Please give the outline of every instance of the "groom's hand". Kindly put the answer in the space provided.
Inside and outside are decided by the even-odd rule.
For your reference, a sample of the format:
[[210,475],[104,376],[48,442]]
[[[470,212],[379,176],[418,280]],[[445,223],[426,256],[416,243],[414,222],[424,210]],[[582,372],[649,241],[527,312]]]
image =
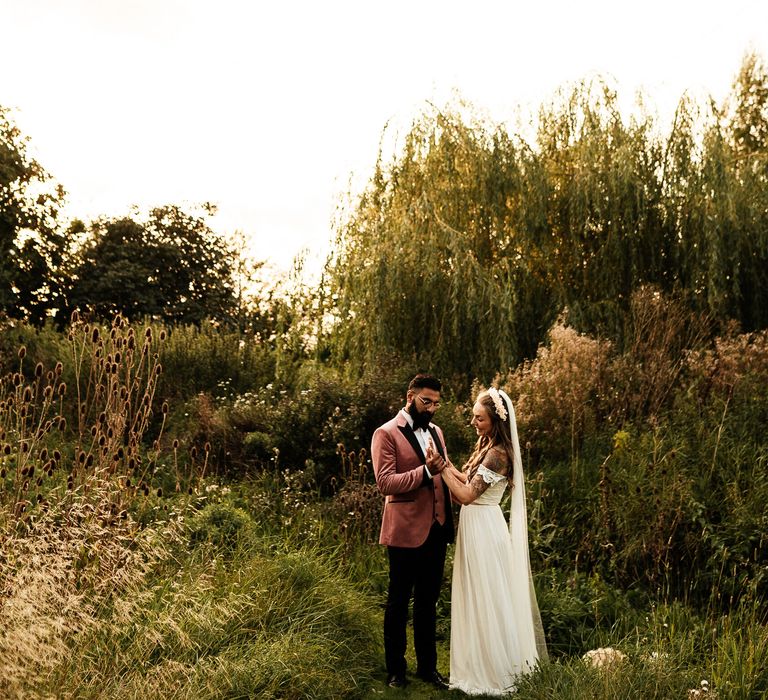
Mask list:
[[430,440],[430,444],[427,448],[426,459],[427,468],[432,475],[442,472],[445,467],[445,461],[435,450],[433,445]]

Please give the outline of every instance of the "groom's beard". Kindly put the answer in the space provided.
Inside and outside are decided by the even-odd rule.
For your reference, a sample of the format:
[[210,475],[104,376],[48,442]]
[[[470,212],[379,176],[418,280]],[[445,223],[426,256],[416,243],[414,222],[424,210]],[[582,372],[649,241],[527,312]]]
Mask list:
[[427,429],[431,421],[432,415],[428,412],[419,412],[413,401],[409,407],[409,413],[413,419],[415,429]]

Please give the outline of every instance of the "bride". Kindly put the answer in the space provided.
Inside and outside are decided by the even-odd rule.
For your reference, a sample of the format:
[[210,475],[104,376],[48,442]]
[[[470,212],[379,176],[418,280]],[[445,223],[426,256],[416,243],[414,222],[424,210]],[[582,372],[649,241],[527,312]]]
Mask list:
[[[533,670],[538,659],[546,658],[546,648],[540,616],[532,581],[529,559],[524,481],[515,416],[511,401],[505,392],[491,388],[479,395],[473,409],[472,423],[478,435],[476,447],[461,472],[449,462],[440,463],[442,476],[454,500],[462,504],[454,560],[451,607],[450,685],[469,694],[503,695],[514,691],[517,675]],[[508,527],[499,504],[509,482],[511,490],[510,518]]]

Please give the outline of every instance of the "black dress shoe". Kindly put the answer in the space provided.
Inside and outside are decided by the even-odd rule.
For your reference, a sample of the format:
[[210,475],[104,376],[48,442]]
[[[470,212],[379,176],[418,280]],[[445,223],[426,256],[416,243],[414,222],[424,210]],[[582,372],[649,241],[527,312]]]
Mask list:
[[405,674],[394,673],[392,674],[388,674],[387,679],[387,685],[392,688],[404,688],[407,684],[407,680]]
[[440,689],[449,689],[449,682],[436,670],[431,672],[423,674],[419,673],[418,676],[421,680],[434,686]]

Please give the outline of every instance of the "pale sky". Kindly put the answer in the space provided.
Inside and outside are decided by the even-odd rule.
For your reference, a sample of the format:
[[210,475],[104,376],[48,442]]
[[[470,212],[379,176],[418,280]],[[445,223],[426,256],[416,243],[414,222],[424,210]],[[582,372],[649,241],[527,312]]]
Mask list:
[[456,93],[499,122],[534,111],[561,86],[599,73],[612,80],[626,101],[642,88],[663,116],[671,111],[683,92],[723,99],[748,49],[768,57],[768,0],[544,0],[514,1],[390,0],[383,2],[332,0],[261,2],[257,0],[0,0],[0,30],[4,63],[0,78],[0,105],[12,108],[14,121],[31,140],[34,156],[69,191],[69,213],[82,219],[127,213],[129,207],[214,202],[221,212],[210,222],[220,232],[244,231],[255,257],[285,271],[298,251],[309,250],[309,266],[323,260],[332,237],[331,221],[341,193],[368,180],[386,122],[399,134],[431,102],[441,106]]

